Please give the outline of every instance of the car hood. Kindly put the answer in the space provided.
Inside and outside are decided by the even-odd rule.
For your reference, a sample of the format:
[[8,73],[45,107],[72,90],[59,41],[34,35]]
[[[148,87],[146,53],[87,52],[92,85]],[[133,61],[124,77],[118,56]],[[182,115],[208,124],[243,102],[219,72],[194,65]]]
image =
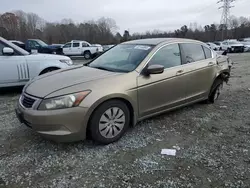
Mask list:
[[38,60],[43,60],[47,59],[52,60],[62,60],[66,59],[69,60],[70,58],[66,56],[61,55],[47,54],[38,53],[36,54],[31,54],[26,56],[27,59]]
[[245,45],[241,44],[233,44],[230,46],[235,47],[241,47]]
[[[118,74],[121,74],[119,73],[111,72],[97,69],[84,66],[75,66],[65,69],[63,69],[56,71],[40,76],[37,77],[26,85],[24,91],[25,92],[31,95],[42,98],[46,97],[48,95],[63,89],[76,85],[101,79]],[[76,91],[72,91],[72,93],[74,92],[78,92]],[[88,88],[82,88],[85,89],[90,89]]]

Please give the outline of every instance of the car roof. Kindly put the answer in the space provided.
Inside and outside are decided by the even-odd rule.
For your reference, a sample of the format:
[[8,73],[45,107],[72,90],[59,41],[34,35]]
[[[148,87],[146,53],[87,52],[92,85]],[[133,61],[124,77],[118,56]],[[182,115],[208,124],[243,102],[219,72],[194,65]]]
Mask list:
[[136,44],[153,45],[157,45],[161,43],[165,43],[182,42],[200,42],[202,41],[190,40],[192,39],[176,38],[152,38],[148,39],[143,39],[128,41],[121,44]]

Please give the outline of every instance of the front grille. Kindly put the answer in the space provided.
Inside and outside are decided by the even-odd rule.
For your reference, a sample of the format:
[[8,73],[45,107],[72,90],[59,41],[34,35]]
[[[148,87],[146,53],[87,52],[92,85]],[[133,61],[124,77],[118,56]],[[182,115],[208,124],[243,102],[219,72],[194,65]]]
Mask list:
[[22,100],[22,105],[26,108],[31,108],[33,105],[35,101],[36,100],[25,95],[23,95]]

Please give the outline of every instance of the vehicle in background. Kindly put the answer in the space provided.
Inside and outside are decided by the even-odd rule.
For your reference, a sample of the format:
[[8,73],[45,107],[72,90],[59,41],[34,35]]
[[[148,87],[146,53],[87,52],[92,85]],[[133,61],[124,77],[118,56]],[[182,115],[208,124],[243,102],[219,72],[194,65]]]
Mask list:
[[23,42],[15,40],[8,40],[19,47],[23,49],[25,49],[25,44]]
[[103,45],[103,50],[106,51],[115,46],[116,45]]
[[221,47],[211,42],[207,42],[206,44],[212,49],[216,51],[221,50]]
[[[4,38],[0,37],[0,87],[21,86],[26,84],[30,80],[37,76],[53,71],[60,69],[69,67],[72,63],[71,59],[65,56],[58,55],[44,54],[31,54],[28,52],[9,41],[5,40]],[[42,87],[47,87],[46,85]]]
[[244,45],[241,43],[235,40],[227,40],[223,41],[221,46],[222,50],[226,50],[231,53],[232,52],[244,52],[245,50]]
[[239,39],[240,42],[244,45],[244,49],[246,49],[243,51],[248,52],[250,52],[250,38],[246,38],[242,39]]
[[103,48],[102,46],[98,44],[92,45],[89,43],[85,41],[73,40],[73,41],[66,43],[62,48],[63,54],[69,56],[78,56],[83,55],[85,59],[90,59],[99,55],[103,52]]
[[83,140],[88,136],[94,140],[103,144],[108,144],[116,141],[121,138],[129,127],[144,119],[178,108],[202,101],[209,103],[214,103],[220,95],[224,81],[228,81],[230,74],[230,67],[227,56],[223,55],[219,55],[208,47],[205,43],[198,41],[186,39],[166,38],[155,38],[130,41],[117,45],[84,66],[77,67],[60,72],[55,72],[45,76],[36,78],[26,85],[20,98],[16,113],[19,120],[43,136],[50,139],[63,142]]
[[25,43],[25,50],[29,52],[36,51],[39,53],[56,54],[62,54],[62,50],[61,45],[49,45],[47,44],[43,41],[39,39],[28,39]]

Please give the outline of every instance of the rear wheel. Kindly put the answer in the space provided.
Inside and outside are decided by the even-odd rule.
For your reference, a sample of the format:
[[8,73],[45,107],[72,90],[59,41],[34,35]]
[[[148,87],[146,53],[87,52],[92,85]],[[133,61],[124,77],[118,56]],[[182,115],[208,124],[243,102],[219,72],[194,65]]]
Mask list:
[[218,100],[219,97],[222,91],[223,87],[223,80],[221,79],[216,79],[211,89],[208,99],[205,101],[208,103],[213,103],[217,100]]
[[92,116],[89,124],[89,128],[92,139],[102,144],[109,144],[116,141],[120,139],[126,131],[128,129],[130,120],[130,114],[129,109],[126,104],[121,101],[117,100],[110,100],[100,105],[94,112]]

